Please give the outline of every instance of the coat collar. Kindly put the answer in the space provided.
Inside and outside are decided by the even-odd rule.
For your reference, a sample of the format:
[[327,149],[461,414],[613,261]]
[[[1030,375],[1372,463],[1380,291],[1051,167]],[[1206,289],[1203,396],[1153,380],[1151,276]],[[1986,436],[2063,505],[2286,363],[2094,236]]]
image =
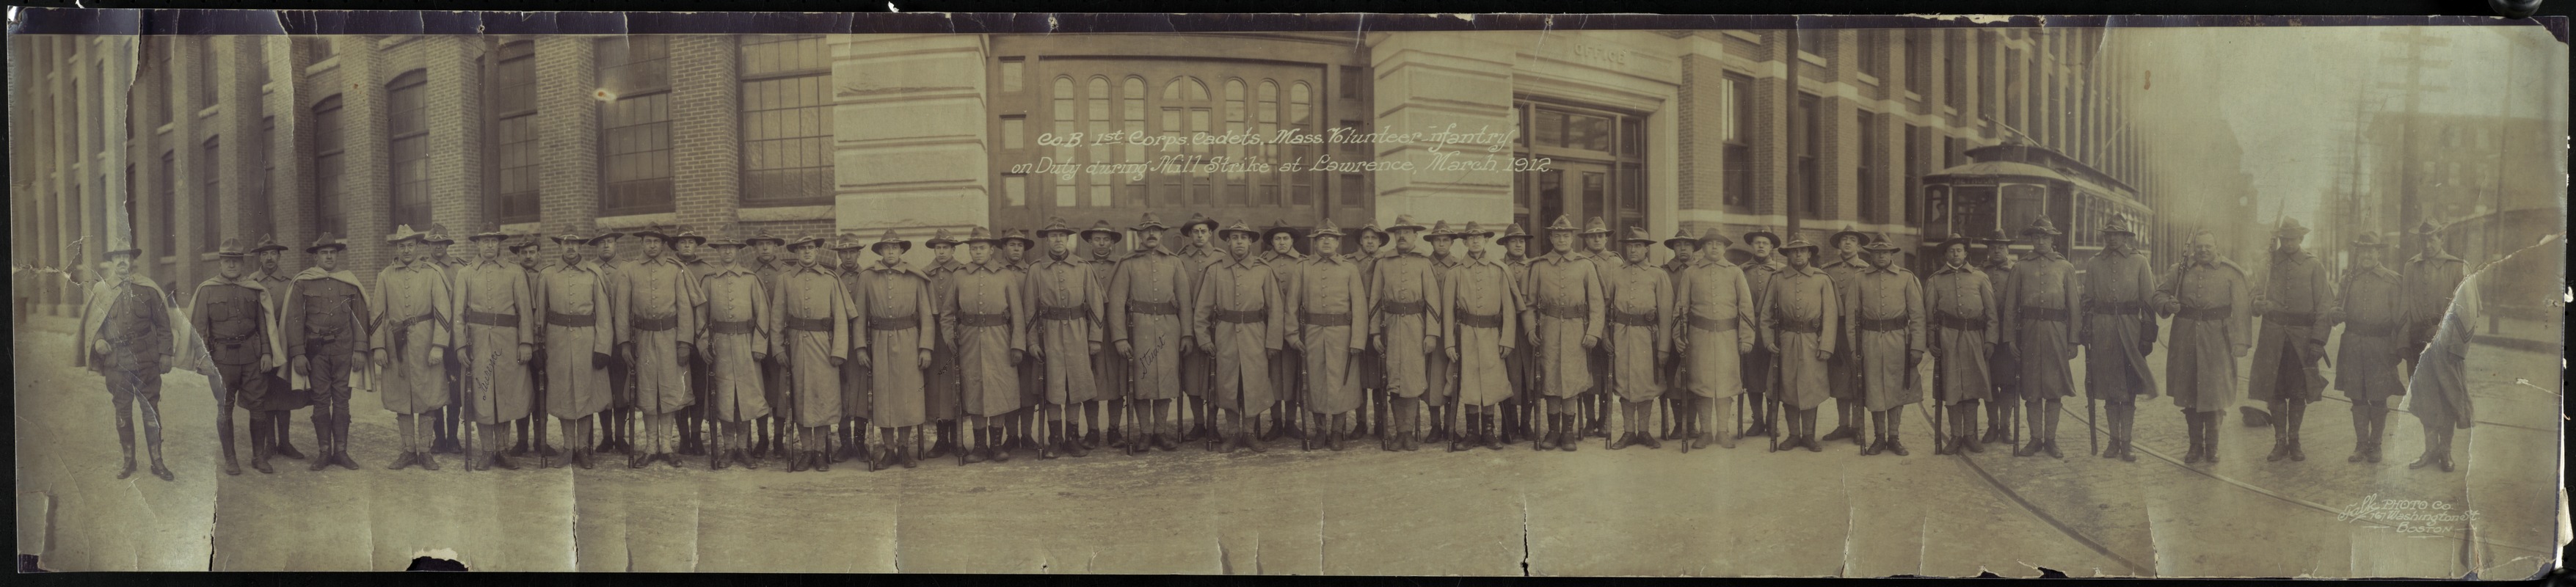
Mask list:
[[1972,266],[1961,264],[1944,264],[1940,269],[1936,270],[1935,275],[1942,275],[1956,273],[1974,273],[1978,271]]

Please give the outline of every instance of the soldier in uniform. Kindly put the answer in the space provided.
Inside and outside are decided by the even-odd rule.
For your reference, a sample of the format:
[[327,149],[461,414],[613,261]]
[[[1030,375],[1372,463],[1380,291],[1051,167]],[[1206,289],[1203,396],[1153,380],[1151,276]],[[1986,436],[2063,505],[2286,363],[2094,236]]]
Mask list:
[[[247,254],[238,239],[226,238],[217,250],[219,275],[200,284],[193,293],[191,311],[187,314],[216,372],[212,374],[217,403],[216,424],[226,475],[239,475],[232,413],[236,405],[261,406],[269,389],[266,374],[280,365],[285,354],[276,337],[275,313],[264,286],[245,274]],[[263,473],[274,473],[266,461],[270,432],[274,430],[269,413],[253,407],[250,427],[252,468]]]
[[2053,249],[2054,238],[2062,234],[2043,215],[2020,233],[2032,251],[2017,267],[2002,292],[2006,329],[2002,336],[2009,353],[2017,355],[2021,363],[2020,392],[2024,401],[2031,433],[2030,440],[2014,453],[2018,457],[2046,452],[2052,457],[2063,458],[2055,443],[2061,398],[2074,395],[2070,364],[2076,354],[2070,313],[2080,310],[2081,293],[2073,265]]
[[[1094,352],[1091,357],[1096,400],[1085,404],[1084,425],[1086,433],[1077,438],[1085,450],[1108,446],[1123,446],[1122,422],[1127,420],[1132,407],[1128,399],[1129,368],[1125,356],[1112,352]],[[1117,248],[1125,235],[1104,220],[1081,232],[1081,237],[1089,243],[1090,256],[1075,262],[1083,266],[1103,302],[1094,316],[1100,327],[1106,331],[1106,293],[1115,274],[1121,251]],[[1101,417],[1104,407],[1108,413],[1107,434],[1103,434]]]
[[[870,365],[856,359],[861,353],[853,349],[850,360],[840,363],[840,380],[842,416],[837,423],[837,435],[826,435],[826,458],[835,463],[851,459],[871,460],[872,456],[866,447],[874,403],[870,396],[874,391]],[[871,248],[871,244],[854,233],[844,232],[829,245],[837,261],[835,275],[854,305],[863,302],[859,298],[866,295],[858,282],[862,270],[872,264],[863,259],[861,252]],[[862,339],[868,335],[862,316],[854,311],[850,318],[853,322],[849,329],[852,343],[864,345]],[[880,469],[872,464],[871,470]],[[838,445],[831,445],[836,438]]]
[[[463,423],[470,418],[474,405],[464,402],[463,391],[467,385],[462,358],[451,353],[443,360],[448,397],[447,403],[437,410],[433,431],[436,438],[430,452],[453,454],[463,454],[471,450],[465,445],[471,441],[461,435]],[[458,275],[471,253],[458,254],[459,244],[442,224],[433,224],[423,235],[424,250],[432,265],[439,269],[447,282],[447,290],[452,294],[457,288]],[[451,322],[448,326],[452,331],[462,325]],[[448,317],[451,321],[457,318],[451,313]]]
[[105,253],[107,270],[102,279],[87,285],[76,343],[75,364],[101,374],[114,405],[116,426],[124,457],[119,479],[129,478],[136,470],[133,414],[140,405],[152,474],[168,482],[176,477],[165,465],[161,448],[161,420],[159,412],[161,377],[172,368],[178,343],[174,338],[170,299],[164,290],[133,270],[134,259],[140,256],[140,248],[112,247]]
[[946,229],[941,229],[923,244],[934,253],[933,263],[919,271],[930,281],[931,307],[923,310],[936,316],[933,336],[932,365],[927,376],[924,394],[924,418],[934,423],[933,442],[922,458],[935,458],[965,453],[956,420],[960,417],[960,395],[964,379],[955,342],[953,319],[957,276],[969,267],[955,260],[957,242]]
[[[2466,278],[2447,296],[2453,300],[2446,308],[2417,368],[2411,372],[2410,385],[2414,395],[2408,406],[2426,430],[2425,449],[2419,460],[2409,464],[2410,470],[2436,465],[2445,473],[2456,469],[2451,453],[2457,431],[2474,425],[2473,404],[2465,382],[2465,361],[2472,339],[2479,333],[2481,322],[2480,278]],[[2430,292],[2409,292],[2415,295],[2437,295]]]
[[[623,451],[630,455],[635,454],[631,441],[631,413],[635,407],[634,366],[621,355],[608,368],[611,380],[608,405],[602,416],[598,451]],[[619,244],[626,235],[612,232],[595,237],[599,266],[606,279],[601,286],[613,294],[624,273],[633,269],[635,264],[631,258],[621,255]],[[631,318],[622,306],[606,306],[609,314],[617,316],[620,322]],[[622,333],[623,325],[619,330],[609,332],[612,338]]]
[[2144,359],[2152,352],[2157,323],[2149,303],[2155,289],[2155,276],[2146,258],[2132,249],[2134,236],[2125,217],[2114,217],[2100,232],[2106,246],[2086,262],[2081,280],[2082,316],[2076,342],[2085,347],[2087,401],[2102,400],[2111,438],[2101,457],[2135,461],[2130,447],[2137,399],[2157,397],[2157,384]]
[[1442,303],[1444,353],[1456,366],[1456,405],[1462,406],[1465,423],[1458,435],[1453,435],[1450,450],[1454,452],[1478,445],[1498,451],[1503,447],[1499,407],[1518,390],[1510,364],[1516,350],[1521,295],[1512,268],[1488,255],[1487,242],[1495,234],[1472,221],[1455,235],[1466,240],[1464,260],[1445,274]]
[[1733,242],[1713,227],[1689,243],[1666,241],[1667,246],[1681,245],[1674,250],[1708,251],[1673,275],[1673,350],[1677,356],[1673,387],[1679,391],[1665,394],[1674,400],[1675,438],[1683,452],[1707,446],[1713,435],[1723,448],[1734,448],[1735,434],[1709,432],[1702,419],[1714,408],[1715,424],[1738,423],[1735,400],[1745,389],[1742,360],[1758,343],[1758,334],[1749,322],[1757,306],[1744,270],[1721,255]]
[[1210,440],[1210,447],[1229,453],[1238,448],[1267,452],[1253,437],[1262,413],[1271,408],[1276,392],[1269,377],[1271,361],[1280,354],[1287,325],[1286,303],[1267,262],[1252,253],[1259,234],[1239,221],[1221,231],[1230,256],[1202,274],[1193,297],[1192,329],[1201,345],[1216,361],[1216,375],[1210,400],[1232,418],[1236,430],[1230,436],[1218,431],[1225,441]]
[[1904,407],[1921,401],[1921,394],[1912,381],[1921,360],[1928,351],[1922,286],[1912,272],[1898,265],[1895,257],[1901,248],[1882,234],[1865,248],[1873,257],[1868,267],[1854,281],[1858,290],[1848,297],[1854,301],[1847,339],[1853,343],[1854,364],[1863,369],[1859,376],[1873,429],[1873,442],[1863,450],[1864,457],[1884,451],[1901,456],[1910,455],[1901,442],[1901,424]]
[[996,450],[1003,440],[1001,429],[990,420],[1020,408],[1019,380],[1013,368],[1024,360],[1026,326],[1029,316],[1020,284],[994,252],[996,240],[984,227],[975,227],[966,241],[972,264],[956,274],[952,301],[945,302],[945,314],[937,331],[950,338],[950,344],[958,349],[962,381],[961,405],[975,434],[975,444],[962,459],[962,463],[1009,460],[1008,450]]
[[[1423,397],[1431,416],[1433,442],[1450,442],[1455,446],[1462,431],[1458,426],[1459,413],[1455,408],[1459,379],[1456,362],[1441,351],[1446,345],[1436,344],[1425,349],[1429,388]],[[1425,234],[1425,240],[1433,247],[1430,257],[1433,276],[1438,287],[1431,298],[1430,315],[1433,321],[1435,338],[1445,338],[1446,331],[1436,328],[1446,323],[1450,271],[1462,264],[1462,256],[1451,251],[1460,233],[1443,221],[1435,222],[1432,231]]]
[[2373,232],[2363,232],[2349,244],[2353,267],[2346,273],[2340,291],[2344,295],[2337,309],[2326,317],[2325,324],[2340,323],[2346,325],[2337,353],[2338,364],[2334,385],[2352,401],[2352,418],[2357,442],[2348,462],[2380,462],[2380,446],[2391,396],[2406,394],[2396,368],[2410,347],[2401,336],[2407,318],[2402,276],[2384,265],[2381,258],[2386,246]]
[[2449,313],[2452,293],[2465,278],[2465,262],[2445,252],[2438,232],[2440,228],[2428,219],[2420,223],[2413,231],[2417,248],[2416,254],[2405,262],[2401,272],[2405,287],[2407,312],[2404,336],[2409,348],[2402,355],[2411,373],[2420,367],[2421,354],[2437,333],[2443,316]]
[[[1761,336],[1765,332],[1760,323],[1740,325],[1758,341],[1741,359],[1742,379],[1750,427],[1735,434],[1732,438],[1755,436],[1775,437],[1779,434],[1774,428],[1774,402],[1766,402],[1766,398],[1776,399],[1778,358]],[[1781,243],[1777,234],[1763,228],[1741,235],[1749,254],[1748,261],[1741,266],[1744,278],[1752,297],[1743,312],[1745,321],[1758,321],[1758,309],[1765,307],[1773,277],[1785,268],[1774,254]]]
[[1059,217],[1036,233],[1050,244],[1046,255],[1030,265],[1026,292],[1033,317],[1028,338],[1043,374],[1037,408],[1044,412],[1046,438],[1038,442],[1040,459],[1053,459],[1059,453],[1075,457],[1087,456],[1087,451],[1067,433],[1065,411],[1093,402],[1097,392],[1090,357],[1101,353],[1103,327],[1093,317],[1106,315],[1105,290],[1093,284],[1090,267],[1073,262],[1073,243],[1077,231]]
[[[593,467],[591,442],[599,414],[609,407],[614,388],[608,371],[621,315],[612,311],[610,296],[610,275],[595,250],[620,235],[608,233],[587,238],[568,234],[553,238],[562,251],[562,261],[540,272],[535,302],[544,314],[539,339],[544,350],[545,413],[559,420],[569,453],[567,462],[586,469]],[[552,468],[564,465],[541,453],[541,466]],[[584,245],[595,249],[585,253]]]
[[1811,452],[1821,451],[1815,433],[1818,406],[1830,396],[1830,382],[1827,373],[1836,350],[1834,345],[1844,317],[1840,297],[1826,272],[1809,264],[1817,247],[1803,240],[1793,240],[1780,248],[1789,265],[1772,277],[1768,294],[1763,294],[1757,321],[1762,325],[1761,341],[1778,359],[1780,387],[1776,389],[1784,416],[1790,428],[1773,450],[1785,450],[1804,445]]
[[[1979,444],[2018,443],[2016,419],[2020,410],[2020,358],[2009,345],[1997,344],[1990,353],[1988,361],[1993,397],[1985,404],[1986,430]],[[1996,313],[1990,316],[1998,323],[1999,337],[2011,332],[2011,324],[2003,321],[2002,311],[2006,292],[2018,260],[2011,252],[2011,246],[2015,241],[2000,229],[1992,236],[1976,240],[1985,247],[1987,258],[1979,268],[1987,277],[1996,293]]]
[[2332,283],[2322,260],[2299,248],[2307,230],[2292,219],[2284,219],[2276,232],[2270,264],[2253,297],[2254,312],[2262,318],[2263,327],[2257,335],[2248,388],[2249,399],[2267,402],[2274,417],[2275,445],[2267,460],[2304,460],[2300,437],[2306,404],[2321,399],[2326,381],[2317,369],[2332,325],[2319,323],[2320,315],[2331,311],[2335,296]]
[[547,433],[547,417],[542,410],[547,403],[543,335],[544,317],[538,287],[542,280],[538,237],[532,235],[504,246],[511,260],[520,268],[528,286],[530,305],[525,309],[529,314],[535,345],[531,360],[527,362],[531,392],[524,414],[514,424],[517,440],[509,452],[509,456],[520,457],[528,455],[532,446],[541,457],[554,453],[545,437]]
[[929,278],[900,259],[912,246],[890,229],[869,247],[879,256],[876,263],[859,269],[853,296],[853,357],[870,379],[869,412],[882,437],[871,463],[871,470],[881,470],[897,464],[909,468],[917,466],[919,457],[918,428],[925,420],[923,406],[924,372],[931,366],[933,342],[937,335]]
[[628,466],[638,468],[657,458],[675,468],[681,467],[677,455],[677,412],[694,403],[689,371],[697,340],[703,295],[693,275],[676,260],[664,254],[669,235],[657,229],[635,232],[642,247],[638,261],[612,281],[611,302],[622,314],[618,342],[630,370],[636,408],[645,425],[646,446],[635,449]]
[[1385,450],[1413,450],[1422,438],[1418,417],[1427,392],[1439,382],[1426,354],[1440,351],[1439,317],[1433,305],[1441,294],[1437,267],[1429,257],[1417,251],[1414,238],[1425,230],[1408,215],[1399,215],[1386,229],[1394,243],[1394,253],[1375,264],[1375,276],[1362,279],[1368,288],[1369,307],[1373,310],[1369,346],[1382,353],[1386,392],[1391,398],[1392,437],[1380,441]]
[[1532,343],[1541,395],[1546,399],[1547,426],[1533,447],[1537,450],[1559,449],[1572,452],[1580,438],[1578,401],[1598,384],[1590,351],[1601,344],[1605,306],[1601,280],[1591,259],[1572,248],[1577,230],[1567,216],[1560,216],[1548,228],[1552,252],[1532,260],[1523,291],[1529,295],[1522,325]]
[[[1613,391],[1611,380],[1616,374],[1609,364],[1611,348],[1607,346],[1596,346],[1588,349],[1593,379],[1592,386],[1578,402],[1577,438],[1610,435],[1608,422]],[[1625,263],[1620,253],[1611,249],[1612,231],[1603,218],[1596,216],[1588,222],[1582,236],[1581,259],[1593,265],[1596,285],[1608,277],[1611,270]]]
[[1349,414],[1362,403],[1361,382],[1350,364],[1367,345],[1365,333],[1370,333],[1371,301],[1361,281],[1355,261],[1338,253],[1343,233],[1328,220],[1309,235],[1316,249],[1313,259],[1305,263],[1288,291],[1286,314],[1295,316],[1299,325],[1287,338],[1290,346],[1303,352],[1304,408],[1324,424],[1321,430],[1307,432],[1308,449],[1319,439],[1334,451],[1344,450],[1347,435],[1338,433],[1349,428]]
[[[704,435],[713,433],[703,414],[712,401],[709,390],[712,367],[700,344],[701,351],[690,361],[688,384],[691,400],[690,405],[680,410],[676,418],[680,433],[678,455],[697,456],[706,454]],[[706,251],[706,237],[695,232],[685,230],[672,235],[670,245],[675,258],[684,269],[683,273],[692,287],[700,287],[705,276],[716,271],[720,262],[701,257],[701,251]],[[706,322],[701,307],[698,322],[703,326]],[[731,263],[729,257],[720,263]]]
[[[1367,412],[1368,435],[1382,440],[1386,437],[1386,426],[1390,403],[1387,395],[1384,356],[1380,349],[1372,348],[1365,351],[1355,361],[1355,368],[1362,382],[1364,398],[1363,410]],[[1389,235],[1372,222],[1354,231],[1357,244],[1356,250],[1347,254],[1357,263],[1362,275],[1363,287],[1373,288],[1377,264],[1384,258],[1395,254],[1387,246]]]
[[1936,455],[1983,451],[1978,442],[1975,417],[1979,401],[2003,401],[1994,398],[1989,358],[2001,335],[1996,289],[1986,274],[1969,264],[1970,238],[1960,237],[1945,241],[1936,247],[1943,265],[1924,283],[1926,310],[1932,323],[1927,343],[1935,364],[1934,396],[1947,412],[1949,430],[1935,430],[1947,442],[1936,442]]
[[1607,447],[1613,451],[1636,443],[1652,449],[1662,447],[1651,428],[1653,401],[1664,393],[1658,367],[1671,361],[1673,291],[1669,275],[1649,261],[1652,248],[1657,242],[1641,227],[1630,227],[1628,236],[1620,240],[1626,259],[1601,266],[1606,325],[1602,346],[1608,348],[1611,390],[1621,401],[1621,425],[1626,429]]
[[[269,433],[269,456],[302,459],[306,457],[290,442],[293,411],[312,405],[308,390],[290,386],[291,370],[281,369],[262,374],[267,388],[259,402],[243,405],[243,409],[252,410],[254,427],[261,419],[259,412],[263,412],[273,428]],[[293,289],[293,275],[281,268],[282,255],[289,247],[276,243],[273,236],[266,236],[248,252],[258,260],[258,272],[250,278],[261,285],[272,308],[282,311],[269,316],[270,328],[281,328],[284,320],[282,312]],[[281,356],[278,360],[282,366],[291,357]],[[280,353],[285,349],[285,341],[281,338]]]
[[[1502,335],[1510,341],[1510,349],[1505,358],[1505,375],[1508,379],[1510,395],[1500,404],[1500,429],[1496,432],[1502,445],[1534,437],[1532,429],[1541,405],[1533,377],[1535,370],[1532,364],[1533,346],[1526,326],[1507,327]],[[1531,260],[1527,253],[1530,236],[1518,223],[1510,224],[1496,239],[1506,252],[1499,262],[1506,268],[1508,282],[1516,294],[1512,305],[1500,311],[1512,316],[1514,325],[1526,324],[1520,317],[1527,308],[1531,294],[1525,289]]]
[[710,428],[709,470],[723,470],[731,461],[756,470],[757,466],[745,451],[749,441],[748,426],[769,413],[760,364],[769,357],[769,299],[755,274],[737,260],[745,244],[726,236],[709,243],[716,258],[712,271],[701,276],[700,285],[706,301],[703,324],[697,345],[707,371],[704,413],[712,416],[711,426],[721,426],[721,434]]
[[1195,346],[1183,308],[1195,308],[1191,290],[1193,266],[1160,245],[1163,231],[1169,228],[1148,212],[1134,229],[1138,233],[1140,249],[1121,263],[1106,295],[1109,334],[1118,352],[1131,360],[1134,399],[1147,401],[1147,416],[1130,439],[1130,454],[1142,453],[1148,446],[1169,451],[1177,449],[1177,440],[1162,434],[1165,418],[1170,415],[1171,401],[1181,396],[1179,362],[1183,349]]
[[1847,226],[1829,237],[1827,245],[1833,247],[1838,256],[1817,266],[1830,278],[1838,298],[1838,307],[1844,314],[1837,319],[1844,329],[1826,333],[1836,338],[1834,348],[1840,352],[1830,360],[1828,376],[1830,393],[1837,406],[1837,428],[1821,437],[1822,441],[1835,441],[1849,438],[1855,446],[1863,444],[1861,429],[1865,404],[1861,368],[1857,363],[1859,346],[1851,337],[1854,319],[1851,314],[1858,306],[1857,279],[1869,267],[1862,248],[1870,241],[1866,236]]
[[769,291],[774,320],[770,330],[778,334],[773,340],[772,357],[781,358],[785,368],[781,384],[789,388],[785,397],[793,404],[792,417],[781,422],[798,426],[797,445],[788,460],[790,472],[830,470],[830,459],[824,454],[831,427],[842,415],[840,370],[853,348],[848,327],[854,310],[834,270],[820,258],[824,237],[810,234],[791,243],[788,250],[798,258],[796,269],[778,277],[777,287]]
[[[370,314],[381,320],[372,339],[373,358],[381,371],[379,391],[385,408],[397,414],[402,453],[388,468],[399,470],[416,464],[431,471],[441,468],[432,454],[439,415],[449,402],[446,371],[443,367],[452,334],[452,296],[444,269],[421,250],[426,237],[404,225],[388,237],[395,247],[396,262],[381,271],[376,281],[383,295],[371,298]],[[429,431],[417,430],[418,419],[429,418]]]
[[[1690,404],[1691,391],[1681,383],[1688,363],[1687,359],[1678,359],[1659,367],[1658,378],[1665,383],[1665,395],[1655,400],[1662,414],[1659,423],[1662,440],[1677,440],[1682,432],[1681,425],[1683,416],[1679,409]],[[1686,229],[1677,229],[1675,236],[1661,241],[1673,254],[1661,267],[1671,280],[1678,284],[1683,271],[1697,264],[1698,239],[1689,235]],[[1677,337],[1686,329],[1687,324],[1675,327],[1674,331]],[[1676,357],[1682,357],[1680,351],[1676,348]]]
[[[358,467],[345,451],[349,417],[350,375],[360,369],[372,344],[368,342],[376,326],[373,300],[366,294],[355,272],[339,269],[339,262],[347,244],[326,233],[304,250],[315,258],[315,266],[298,272],[281,313],[280,338],[286,349],[295,388],[310,390],[314,410],[312,416],[318,449],[308,468],[316,472],[334,464],[353,470]],[[406,434],[404,442],[408,446],[411,436]]]
[[2252,302],[2244,270],[2217,254],[2215,237],[2205,228],[2194,233],[2185,247],[2187,258],[2161,279],[2154,299],[2160,313],[2173,316],[2166,379],[2172,396],[2185,415],[2191,442],[2184,463],[2217,462],[2217,434],[2223,411],[2236,402],[2236,359],[2246,355],[2253,341],[2248,325]]
[[458,317],[455,346],[467,374],[463,379],[472,390],[465,399],[475,406],[471,411],[480,439],[480,453],[468,455],[468,470],[517,469],[504,455],[497,437],[510,422],[526,418],[531,394],[527,362],[533,358],[536,330],[530,309],[534,306],[525,268],[501,260],[501,247],[508,236],[495,225],[469,237],[478,260],[459,271],[449,315]]
[[[1181,413],[1192,419],[1192,428],[1181,436],[1181,440],[1214,440],[1218,438],[1216,411],[1212,398],[1208,397],[1215,375],[1215,358],[1198,347],[1182,349],[1181,362]],[[1219,227],[1217,221],[1194,213],[1192,218],[1179,227],[1186,243],[1178,254],[1188,265],[1188,274],[1192,281],[1191,291],[1196,292],[1196,281],[1207,272],[1208,268],[1229,260],[1215,233]]]
[[[789,458],[795,406],[786,396],[789,391],[784,383],[787,357],[773,355],[763,366],[765,403],[771,408],[770,415],[755,422],[756,439],[750,455],[755,459],[774,457],[784,459]],[[795,256],[784,254],[785,240],[764,231],[757,233],[745,243],[756,253],[753,273],[762,286],[762,297],[768,297],[776,290],[778,278],[798,269]],[[769,332],[774,346],[776,338],[786,334],[773,330]]]
[[[1277,289],[1287,293],[1301,276],[1308,257],[1295,250],[1296,230],[1286,224],[1284,219],[1263,230],[1261,243],[1266,243],[1266,250],[1258,255],[1272,268]],[[1283,393],[1279,401],[1283,404],[1273,412],[1273,428],[1260,439],[1264,441],[1274,440],[1283,435],[1305,440],[1305,421],[1309,415],[1303,404],[1308,398],[1303,393]],[[1271,362],[1272,385],[1275,389],[1304,390],[1304,360],[1302,351],[1291,348],[1283,351],[1281,360]],[[1365,296],[1368,276],[1363,275],[1362,289],[1354,293]],[[1291,327],[1291,337],[1297,328]]]

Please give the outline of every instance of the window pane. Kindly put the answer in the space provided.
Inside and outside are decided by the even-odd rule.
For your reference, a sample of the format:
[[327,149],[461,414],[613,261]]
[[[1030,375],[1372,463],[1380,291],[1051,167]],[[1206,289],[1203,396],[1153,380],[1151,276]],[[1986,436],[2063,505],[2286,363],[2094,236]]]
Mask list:
[[1025,74],[1024,62],[1019,58],[1005,58],[1001,61],[1000,74],[1001,93],[1016,93],[1023,90],[1023,78]]
[[1025,148],[1025,118],[1020,116],[1006,116],[1001,121],[1001,129],[1003,148],[1007,150],[1015,150]]
[[1560,147],[1565,145],[1566,126],[1565,115],[1561,113],[1551,112],[1539,112],[1536,116],[1537,129],[1535,139],[1540,146]]
[[1368,193],[1366,176],[1355,173],[1347,173],[1340,176],[1341,184],[1340,205],[1347,207],[1358,207],[1365,206]]
[[[830,202],[834,195],[829,138],[832,132],[831,101],[826,88],[828,73],[742,81],[741,117],[743,129],[741,195],[744,206],[816,205]],[[746,61],[766,60],[769,71],[816,71],[824,66],[822,37],[746,37]],[[639,126],[646,131],[630,149],[653,152],[658,165],[648,176],[666,187],[669,183],[669,93],[649,95],[651,110],[638,113],[641,118],[659,123]],[[765,51],[772,55],[754,56],[751,51]],[[747,43],[755,39],[767,42]]]
[[1003,192],[1005,205],[1009,207],[1020,207],[1026,205],[1026,176],[1014,174],[1003,176]]

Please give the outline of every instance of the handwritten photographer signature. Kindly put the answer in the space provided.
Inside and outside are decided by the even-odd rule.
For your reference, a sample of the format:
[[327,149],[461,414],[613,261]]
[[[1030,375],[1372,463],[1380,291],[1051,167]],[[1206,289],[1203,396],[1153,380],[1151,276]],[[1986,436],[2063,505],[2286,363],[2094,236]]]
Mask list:
[[2438,500],[2397,499],[2383,499],[2375,493],[2362,498],[2357,504],[2346,507],[2338,517],[2338,522],[2365,521],[2388,524],[2397,532],[2415,534],[2434,534],[2465,529],[2479,514],[2477,510],[2463,508],[2453,502]]

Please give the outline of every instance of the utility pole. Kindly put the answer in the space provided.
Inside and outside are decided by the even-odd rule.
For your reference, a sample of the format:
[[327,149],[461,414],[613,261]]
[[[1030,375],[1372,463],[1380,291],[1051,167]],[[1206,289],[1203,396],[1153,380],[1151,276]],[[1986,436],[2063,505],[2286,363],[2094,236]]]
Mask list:
[[2428,49],[2449,46],[2449,39],[2425,33],[2420,27],[2407,27],[2398,31],[2386,32],[2380,36],[2383,40],[2401,44],[2405,51],[2402,57],[2387,59],[2405,68],[2405,81],[2401,84],[2379,84],[2381,88],[2403,92],[2405,118],[2401,121],[2399,185],[2398,227],[2412,226],[2428,215],[2420,191],[2418,172],[2421,162],[2417,156],[2418,138],[2416,130],[2423,96],[2428,91],[2437,91],[2441,88],[2422,83],[2422,75],[2426,68],[2447,66],[2448,60],[2426,59]]

